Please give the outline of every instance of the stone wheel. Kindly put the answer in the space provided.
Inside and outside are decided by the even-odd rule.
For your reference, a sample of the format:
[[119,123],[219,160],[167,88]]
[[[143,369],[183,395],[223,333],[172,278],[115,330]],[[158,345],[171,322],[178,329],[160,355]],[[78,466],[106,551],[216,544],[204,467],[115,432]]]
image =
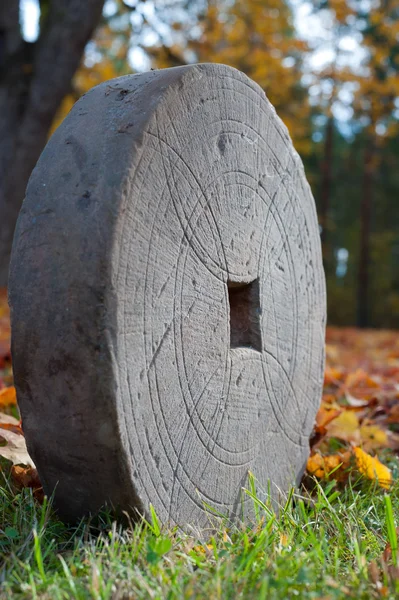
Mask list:
[[243,74],[224,65],[201,64],[123,77],[100,85],[81,98],[48,143],[32,175],[15,234],[9,290],[12,319],[12,352],[16,386],[28,447],[48,495],[55,489],[55,505],[62,517],[70,520],[98,510],[104,503],[147,515],[151,503],[164,523],[204,525],[208,522],[205,505],[234,519],[247,510],[241,491],[251,470],[265,490],[270,479],[274,499],[302,476],[309,450],[308,440],[320,400],[324,357],[325,291],[315,205],[302,166],[287,131],[260,88]]

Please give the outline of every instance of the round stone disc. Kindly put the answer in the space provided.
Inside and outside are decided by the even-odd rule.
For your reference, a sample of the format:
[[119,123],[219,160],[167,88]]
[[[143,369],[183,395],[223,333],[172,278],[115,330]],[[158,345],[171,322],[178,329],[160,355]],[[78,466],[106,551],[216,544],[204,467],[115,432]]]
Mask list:
[[247,501],[242,493],[250,470],[265,491],[269,485],[275,499],[302,476],[309,450],[308,442],[321,396],[324,357],[325,289],[315,205],[301,163],[286,130],[260,88],[240,72],[223,65],[200,64],[123,77],[100,85],[81,98],[49,141],[31,177],[15,234],[9,289],[12,320],[12,354],[16,386],[28,447],[48,495],[55,489],[55,504],[62,518],[73,519],[107,504],[147,515],[151,503],[163,523],[207,525],[206,506],[234,518],[246,511]]

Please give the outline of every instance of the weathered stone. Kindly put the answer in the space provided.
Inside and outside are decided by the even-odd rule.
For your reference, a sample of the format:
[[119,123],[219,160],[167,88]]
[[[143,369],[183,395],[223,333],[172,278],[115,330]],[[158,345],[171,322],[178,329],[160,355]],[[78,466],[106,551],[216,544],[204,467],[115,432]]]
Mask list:
[[68,520],[99,509],[105,502],[125,509],[147,513],[151,502],[163,522],[206,525],[203,501],[231,517],[241,512],[241,487],[246,485],[249,469],[266,489],[269,478],[272,491],[284,490],[301,476],[309,453],[308,441],[321,395],[324,352],[325,290],[315,205],[302,166],[287,132],[260,88],[243,74],[223,65],[202,64],[123,77],[100,85],[81,98],[48,143],[30,179],[14,240],[9,291],[12,316],[12,351],[16,385],[28,447],[48,494],[55,490],[55,505]]

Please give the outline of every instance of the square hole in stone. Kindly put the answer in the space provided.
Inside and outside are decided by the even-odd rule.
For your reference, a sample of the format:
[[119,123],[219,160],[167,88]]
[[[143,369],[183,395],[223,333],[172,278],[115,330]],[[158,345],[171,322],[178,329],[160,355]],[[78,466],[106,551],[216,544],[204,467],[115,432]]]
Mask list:
[[259,292],[259,280],[256,279],[249,283],[244,283],[233,281],[227,281],[230,310],[230,344],[231,348],[250,348],[258,352],[262,352],[262,343],[260,323],[260,313],[261,315]]

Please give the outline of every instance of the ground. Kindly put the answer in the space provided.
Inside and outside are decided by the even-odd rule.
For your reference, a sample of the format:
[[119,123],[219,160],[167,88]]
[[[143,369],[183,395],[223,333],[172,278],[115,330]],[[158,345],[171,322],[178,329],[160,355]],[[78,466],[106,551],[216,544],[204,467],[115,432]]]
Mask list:
[[114,523],[106,512],[94,523],[85,521],[73,528],[61,523],[52,512],[51,501],[44,497],[36,471],[23,463],[28,461],[17,409],[9,351],[9,316],[4,292],[0,292],[0,456],[1,472],[0,499],[0,598],[87,598],[104,599],[153,598],[158,599],[205,598],[304,598],[324,600],[339,598],[399,598],[399,576],[396,523],[399,512],[398,452],[399,446],[399,332],[328,328],[326,349],[327,360],[323,398],[311,441],[311,453],[301,489],[290,491],[278,514],[258,499],[256,480],[251,476],[249,488],[242,491],[254,501],[256,520],[236,528],[209,514],[209,531],[187,534],[162,528],[154,512],[150,521],[123,527]]

